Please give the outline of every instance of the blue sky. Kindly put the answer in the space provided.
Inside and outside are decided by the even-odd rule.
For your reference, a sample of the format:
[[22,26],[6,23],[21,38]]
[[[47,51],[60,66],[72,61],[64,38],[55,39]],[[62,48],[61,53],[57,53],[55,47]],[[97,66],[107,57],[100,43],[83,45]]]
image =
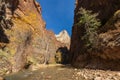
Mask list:
[[57,34],[61,31],[65,29],[65,31],[66,29],[71,36],[71,31],[73,23],[74,10],[74,6],[75,0],[38,0],[36,1],[40,2],[40,4],[42,8],[42,13],[43,19],[44,19],[46,23],[46,27],[48,30],[52,30],[55,34]]

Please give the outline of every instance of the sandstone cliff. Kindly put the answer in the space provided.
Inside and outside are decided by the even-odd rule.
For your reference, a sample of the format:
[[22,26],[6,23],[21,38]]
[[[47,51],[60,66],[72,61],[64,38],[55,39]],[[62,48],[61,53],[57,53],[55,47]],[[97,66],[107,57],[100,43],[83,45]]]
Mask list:
[[56,39],[57,39],[57,43],[59,43],[59,47],[56,54],[56,62],[59,63],[65,63],[63,64],[69,63],[69,55],[70,41],[70,37],[66,30],[64,30],[59,33],[60,34],[55,35]]
[[[76,0],[76,6],[74,19],[74,23],[72,33],[72,37],[70,50],[72,65],[76,66],[77,67],[97,68],[104,69],[113,69],[120,70],[120,61],[119,63],[120,55],[120,35],[120,27],[120,10],[119,12],[120,7],[119,2],[120,4],[120,0],[95,0],[97,1],[91,0]],[[77,25],[75,24],[79,23],[79,18],[80,20],[81,15],[78,15],[79,11],[79,10],[81,7],[87,10],[93,11],[91,12],[94,13],[98,13],[97,19],[99,19],[101,23],[101,25],[98,30],[98,36],[97,38],[98,42],[97,46],[93,48],[94,47],[89,47],[89,49],[85,46],[86,44],[86,42],[81,38],[85,35],[85,29],[84,25],[80,24],[81,25]],[[93,44],[95,44],[94,41]],[[92,49],[92,50],[88,50],[90,49]],[[97,42],[96,40],[95,42]]]
[[70,44],[70,37],[66,30],[61,31],[58,35],[55,35],[56,39],[62,43],[66,44]]
[[56,51],[60,46],[57,41],[53,32],[45,30],[45,24],[46,24],[42,18],[41,12],[41,8],[39,4],[34,0],[0,0],[0,75],[6,74],[7,73],[16,72],[22,69],[27,68],[31,65],[43,64],[43,63],[47,64],[48,63],[55,63],[55,55]]

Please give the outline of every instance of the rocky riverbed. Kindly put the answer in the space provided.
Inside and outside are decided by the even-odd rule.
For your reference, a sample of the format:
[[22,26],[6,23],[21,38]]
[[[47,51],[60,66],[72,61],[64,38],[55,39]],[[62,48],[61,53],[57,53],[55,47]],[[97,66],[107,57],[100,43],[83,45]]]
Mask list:
[[5,77],[5,80],[120,80],[120,71],[116,71],[104,70],[83,69],[77,69],[70,66],[66,66],[62,65],[63,66],[52,66],[42,67],[38,70],[34,71],[24,71],[14,74],[9,75]]

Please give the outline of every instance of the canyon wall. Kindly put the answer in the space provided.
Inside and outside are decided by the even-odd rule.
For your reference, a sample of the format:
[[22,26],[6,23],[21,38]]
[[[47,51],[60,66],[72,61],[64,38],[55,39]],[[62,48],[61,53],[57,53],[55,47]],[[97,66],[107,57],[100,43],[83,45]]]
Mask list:
[[55,63],[55,55],[58,48],[63,46],[64,48],[64,44],[62,44],[56,40],[54,33],[51,31],[47,31],[45,28],[46,24],[44,20],[42,19],[41,10],[41,6],[34,0],[0,0],[0,75],[8,74],[9,73],[13,72],[17,72],[23,69],[25,69],[31,66],[32,65],[44,64],[51,63]]
[[[73,66],[78,67],[95,68],[103,69],[107,69],[120,70],[120,61],[119,63],[120,57],[120,9],[120,4],[119,6],[120,0],[76,0],[76,5],[74,17],[74,24],[72,30],[72,36],[70,50],[71,62]],[[97,41],[96,41],[95,41],[91,44],[95,45],[96,43],[97,42],[97,44],[94,48],[89,46],[89,49],[86,45],[86,42],[82,38],[86,35],[87,31],[85,31],[85,25],[81,24],[77,25],[75,25],[79,23],[80,19],[82,16],[77,13],[80,13],[80,8],[91,11],[93,15],[95,13],[97,13],[99,15],[95,18],[99,20],[101,24],[98,29],[97,32]]]

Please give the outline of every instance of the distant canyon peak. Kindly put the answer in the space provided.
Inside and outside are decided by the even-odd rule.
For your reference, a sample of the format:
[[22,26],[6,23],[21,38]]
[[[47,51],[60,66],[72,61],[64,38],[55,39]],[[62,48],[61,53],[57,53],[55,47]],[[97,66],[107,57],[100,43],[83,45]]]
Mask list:
[[67,31],[65,30],[64,30],[59,33],[60,34],[55,35],[56,39],[62,43],[69,44],[70,44],[70,37]]

